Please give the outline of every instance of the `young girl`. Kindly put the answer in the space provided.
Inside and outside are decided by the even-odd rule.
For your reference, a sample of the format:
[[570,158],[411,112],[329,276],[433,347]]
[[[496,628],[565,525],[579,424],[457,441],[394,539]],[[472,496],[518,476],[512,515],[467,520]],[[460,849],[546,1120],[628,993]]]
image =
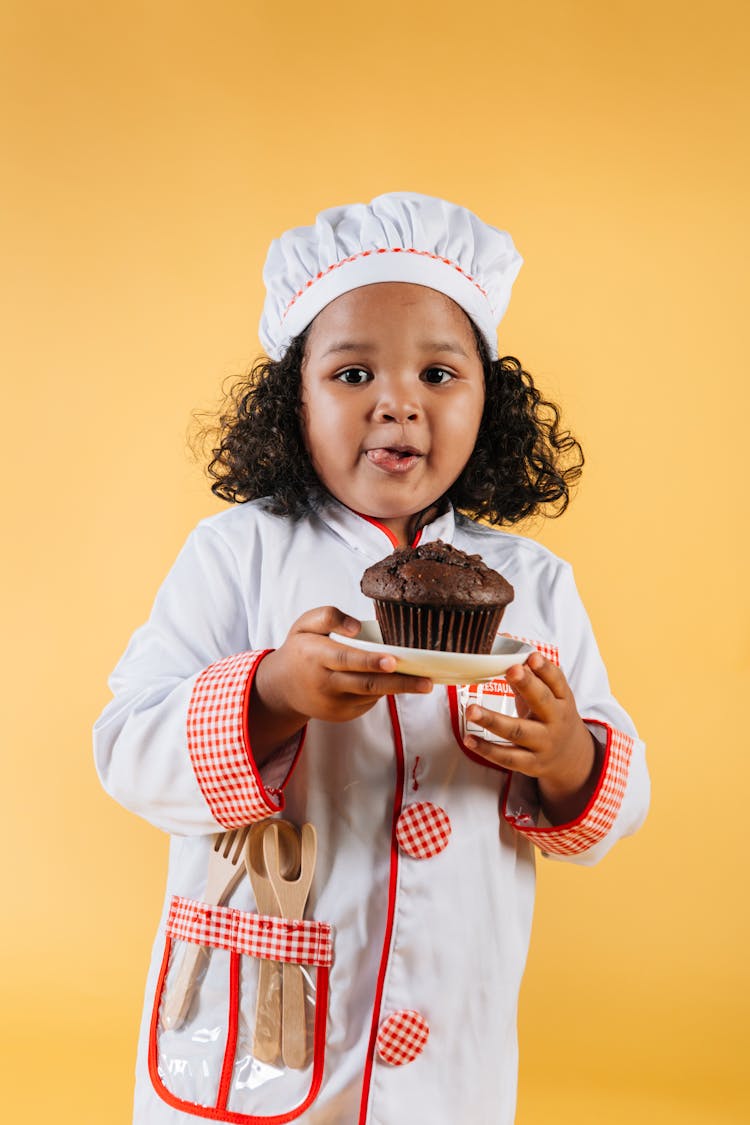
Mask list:
[[[552,503],[564,508],[581,463],[580,449],[515,359],[498,359],[496,332],[521,262],[510,238],[459,206],[410,192],[322,212],[315,225],[286,232],[269,251],[261,338],[268,353],[237,397],[211,464],[215,492],[237,505],[197,525],[110,680],[114,698],[95,726],[95,746],[101,781],[117,800],[172,835],[167,895],[149,977],[137,1070],[135,1119],[140,1125],[185,1123],[196,1118],[269,1125],[298,1119],[317,1125],[502,1125],[513,1122],[517,1073],[516,1003],[529,940],[534,888],[534,852],[589,865],[642,822],[649,798],[643,749],[630,720],[615,701],[569,566],[536,543],[480,523],[510,524]],[[506,673],[518,710],[510,716],[473,703],[461,714],[457,689],[396,673],[394,656],[355,648],[330,636],[354,637],[373,609],[358,587],[363,571],[394,548],[439,539],[481,556],[516,588],[502,631],[533,643],[534,653]],[[243,876],[223,906],[206,890],[215,834],[249,825],[262,844],[253,881]],[[276,821],[315,826],[317,857],[306,906],[285,910],[267,887],[285,846],[286,878],[311,867],[295,833]],[[202,968],[177,1016],[180,966],[201,946]],[[303,1058],[285,1046],[300,1022],[291,999],[304,980]],[[488,738],[465,734],[466,719]]]

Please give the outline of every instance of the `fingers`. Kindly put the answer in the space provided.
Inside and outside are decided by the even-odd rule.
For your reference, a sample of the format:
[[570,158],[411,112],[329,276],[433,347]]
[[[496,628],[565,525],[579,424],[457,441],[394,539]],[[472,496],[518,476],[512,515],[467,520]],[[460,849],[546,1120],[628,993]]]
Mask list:
[[432,690],[432,682],[426,678],[403,675],[395,672],[397,661],[393,656],[364,651],[331,641],[326,643],[324,665],[330,673],[330,686],[336,691],[358,695],[380,696],[385,694],[424,693]]
[[398,662],[392,655],[364,651],[327,639],[330,631],[354,636],[362,625],[359,621],[332,606],[324,606],[308,611],[293,625],[291,632],[316,634],[315,647],[320,646],[320,660],[329,673],[329,688],[340,694],[377,697],[388,694],[427,693],[432,690],[432,682],[428,679],[394,673]]
[[290,635],[294,633],[309,633],[327,635],[331,632],[336,632],[351,636],[355,636],[361,626],[361,622],[333,606],[323,606],[307,611],[291,626]]
[[[343,621],[355,621],[332,607],[322,607],[304,615],[293,627],[299,630],[298,640],[304,645],[305,659],[309,665],[317,664],[325,678],[325,690],[339,696],[378,697],[389,694],[421,694],[431,692],[433,684],[429,679],[404,675],[395,672],[397,661],[392,655],[355,649],[320,634],[317,630],[335,621],[337,630]],[[358,629],[359,623],[353,622]]]
[[558,700],[568,699],[571,694],[569,686],[561,668],[543,657],[539,651],[531,654],[524,665],[515,666],[508,671],[515,677],[516,669],[525,670],[526,674],[532,673],[535,678],[547,687],[551,695]]
[[573,773],[580,774],[583,768],[589,768],[584,760],[590,753],[590,735],[578,714],[573,695],[561,670],[538,653],[533,653],[525,665],[515,665],[506,672],[506,679],[516,695],[517,715],[506,715],[474,704],[467,709],[467,720],[506,741],[503,745],[470,736],[465,739],[466,746],[499,766],[540,779],[564,778],[566,785]]
[[327,639],[324,645],[324,664],[330,671],[375,672],[393,672],[397,664],[395,657],[376,652],[370,652],[358,649]]
[[532,713],[543,721],[548,721],[552,718],[559,703],[570,698],[570,690],[564,675],[560,669],[538,653],[533,653],[524,665],[515,665],[506,672],[505,678],[523,705],[518,707],[519,713],[525,714]]
[[[534,751],[542,749],[545,744],[546,732],[545,725],[537,720],[505,715],[473,704],[467,710],[467,719],[504,739],[518,747]],[[467,737],[465,742],[473,750],[481,740]]]
[[363,674],[348,673],[331,675],[330,688],[340,694],[379,698],[385,695],[404,694],[427,694],[432,691],[433,685],[431,680],[415,676],[398,674]]
[[537,776],[539,772],[539,758],[535,752],[516,745],[499,744],[472,737],[466,738],[466,745],[471,749],[492,763],[514,772],[519,772],[532,777]]

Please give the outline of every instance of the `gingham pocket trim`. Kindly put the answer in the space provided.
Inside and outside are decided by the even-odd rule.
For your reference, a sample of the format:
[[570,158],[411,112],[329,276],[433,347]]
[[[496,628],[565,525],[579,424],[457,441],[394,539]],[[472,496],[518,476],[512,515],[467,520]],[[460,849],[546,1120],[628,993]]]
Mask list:
[[171,901],[166,931],[170,938],[221,949],[262,959],[330,969],[333,958],[332,928],[329,924],[312,920],[291,920],[246,912],[227,907],[217,906],[175,895]]
[[562,855],[573,855],[585,851],[603,839],[612,828],[624,796],[634,742],[632,737],[619,730],[597,722],[596,726],[603,726],[607,732],[607,742],[604,775],[591,803],[580,819],[567,826],[556,827],[528,828],[523,825],[523,817],[508,816],[509,822],[546,853]]
[[392,1065],[399,1066],[413,1061],[423,1050],[427,1042],[430,1030],[427,1021],[419,1012],[412,1010],[402,1010],[393,1013],[384,1020],[379,1029],[376,1040],[376,1050],[381,1060]]
[[204,797],[216,821],[225,828],[240,827],[274,814],[283,807],[283,799],[278,793],[266,789],[255,767],[247,730],[247,712],[250,689],[257,666],[267,650],[236,654],[210,665],[197,677],[189,703],[187,719],[187,742],[194,773]]
[[410,856],[417,859],[432,858],[444,850],[448,844],[452,830],[448,814],[440,807],[428,802],[415,802],[406,806],[398,818],[396,829],[396,838],[401,849]]

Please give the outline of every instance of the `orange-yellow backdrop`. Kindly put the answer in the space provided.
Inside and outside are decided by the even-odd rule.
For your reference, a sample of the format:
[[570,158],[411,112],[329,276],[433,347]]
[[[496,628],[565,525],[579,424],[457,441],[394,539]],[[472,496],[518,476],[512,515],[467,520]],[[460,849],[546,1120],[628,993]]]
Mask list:
[[520,1125],[642,1122],[727,1123],[747,1121],[748,917],[744,826],[748,791],[746,529],[747,320],[748,32],[743,3],[634,0],[462,4],[384,0],[375,5],[168,0],[116,3],[5,0],[0,9],[3,177],[3,481],[4,839],[2,1058],[9,1068],[2,1093],[5,1120],[124,1124],[129,1120],[132,1066],[143,979],[161,896],[167,840],[100,792],[90,757],[90,725],[108,698],[106,678],[193,523],[219,507],[184,449],[190,412],[216,403],[220,383],[257,354],[262,262],[270,238],[332,204],[408,187],[459,201],[512,232],[526,259],[501,339],[562,402],[589,455],[586,477],[568,515],[537,530],[545,543],[572,560],[617,692],[648,739],[655,794],[648,824],[595,870],[541,863],[538,908],[521,1012]]

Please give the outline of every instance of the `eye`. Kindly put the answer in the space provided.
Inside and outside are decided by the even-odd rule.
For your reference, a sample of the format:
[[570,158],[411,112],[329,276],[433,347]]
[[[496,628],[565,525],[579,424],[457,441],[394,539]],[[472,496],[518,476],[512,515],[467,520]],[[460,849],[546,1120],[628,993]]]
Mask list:
[[351,368],[338,373],[335,378],[344,383],[355,386],[364,384],[372,379],[372,374],[363,369],[355,368]]
[[433,367],[426,370],[421,377],[424,381],[432,385],[443,385],[455,378],[454,375],[448,370],[437,367]]

